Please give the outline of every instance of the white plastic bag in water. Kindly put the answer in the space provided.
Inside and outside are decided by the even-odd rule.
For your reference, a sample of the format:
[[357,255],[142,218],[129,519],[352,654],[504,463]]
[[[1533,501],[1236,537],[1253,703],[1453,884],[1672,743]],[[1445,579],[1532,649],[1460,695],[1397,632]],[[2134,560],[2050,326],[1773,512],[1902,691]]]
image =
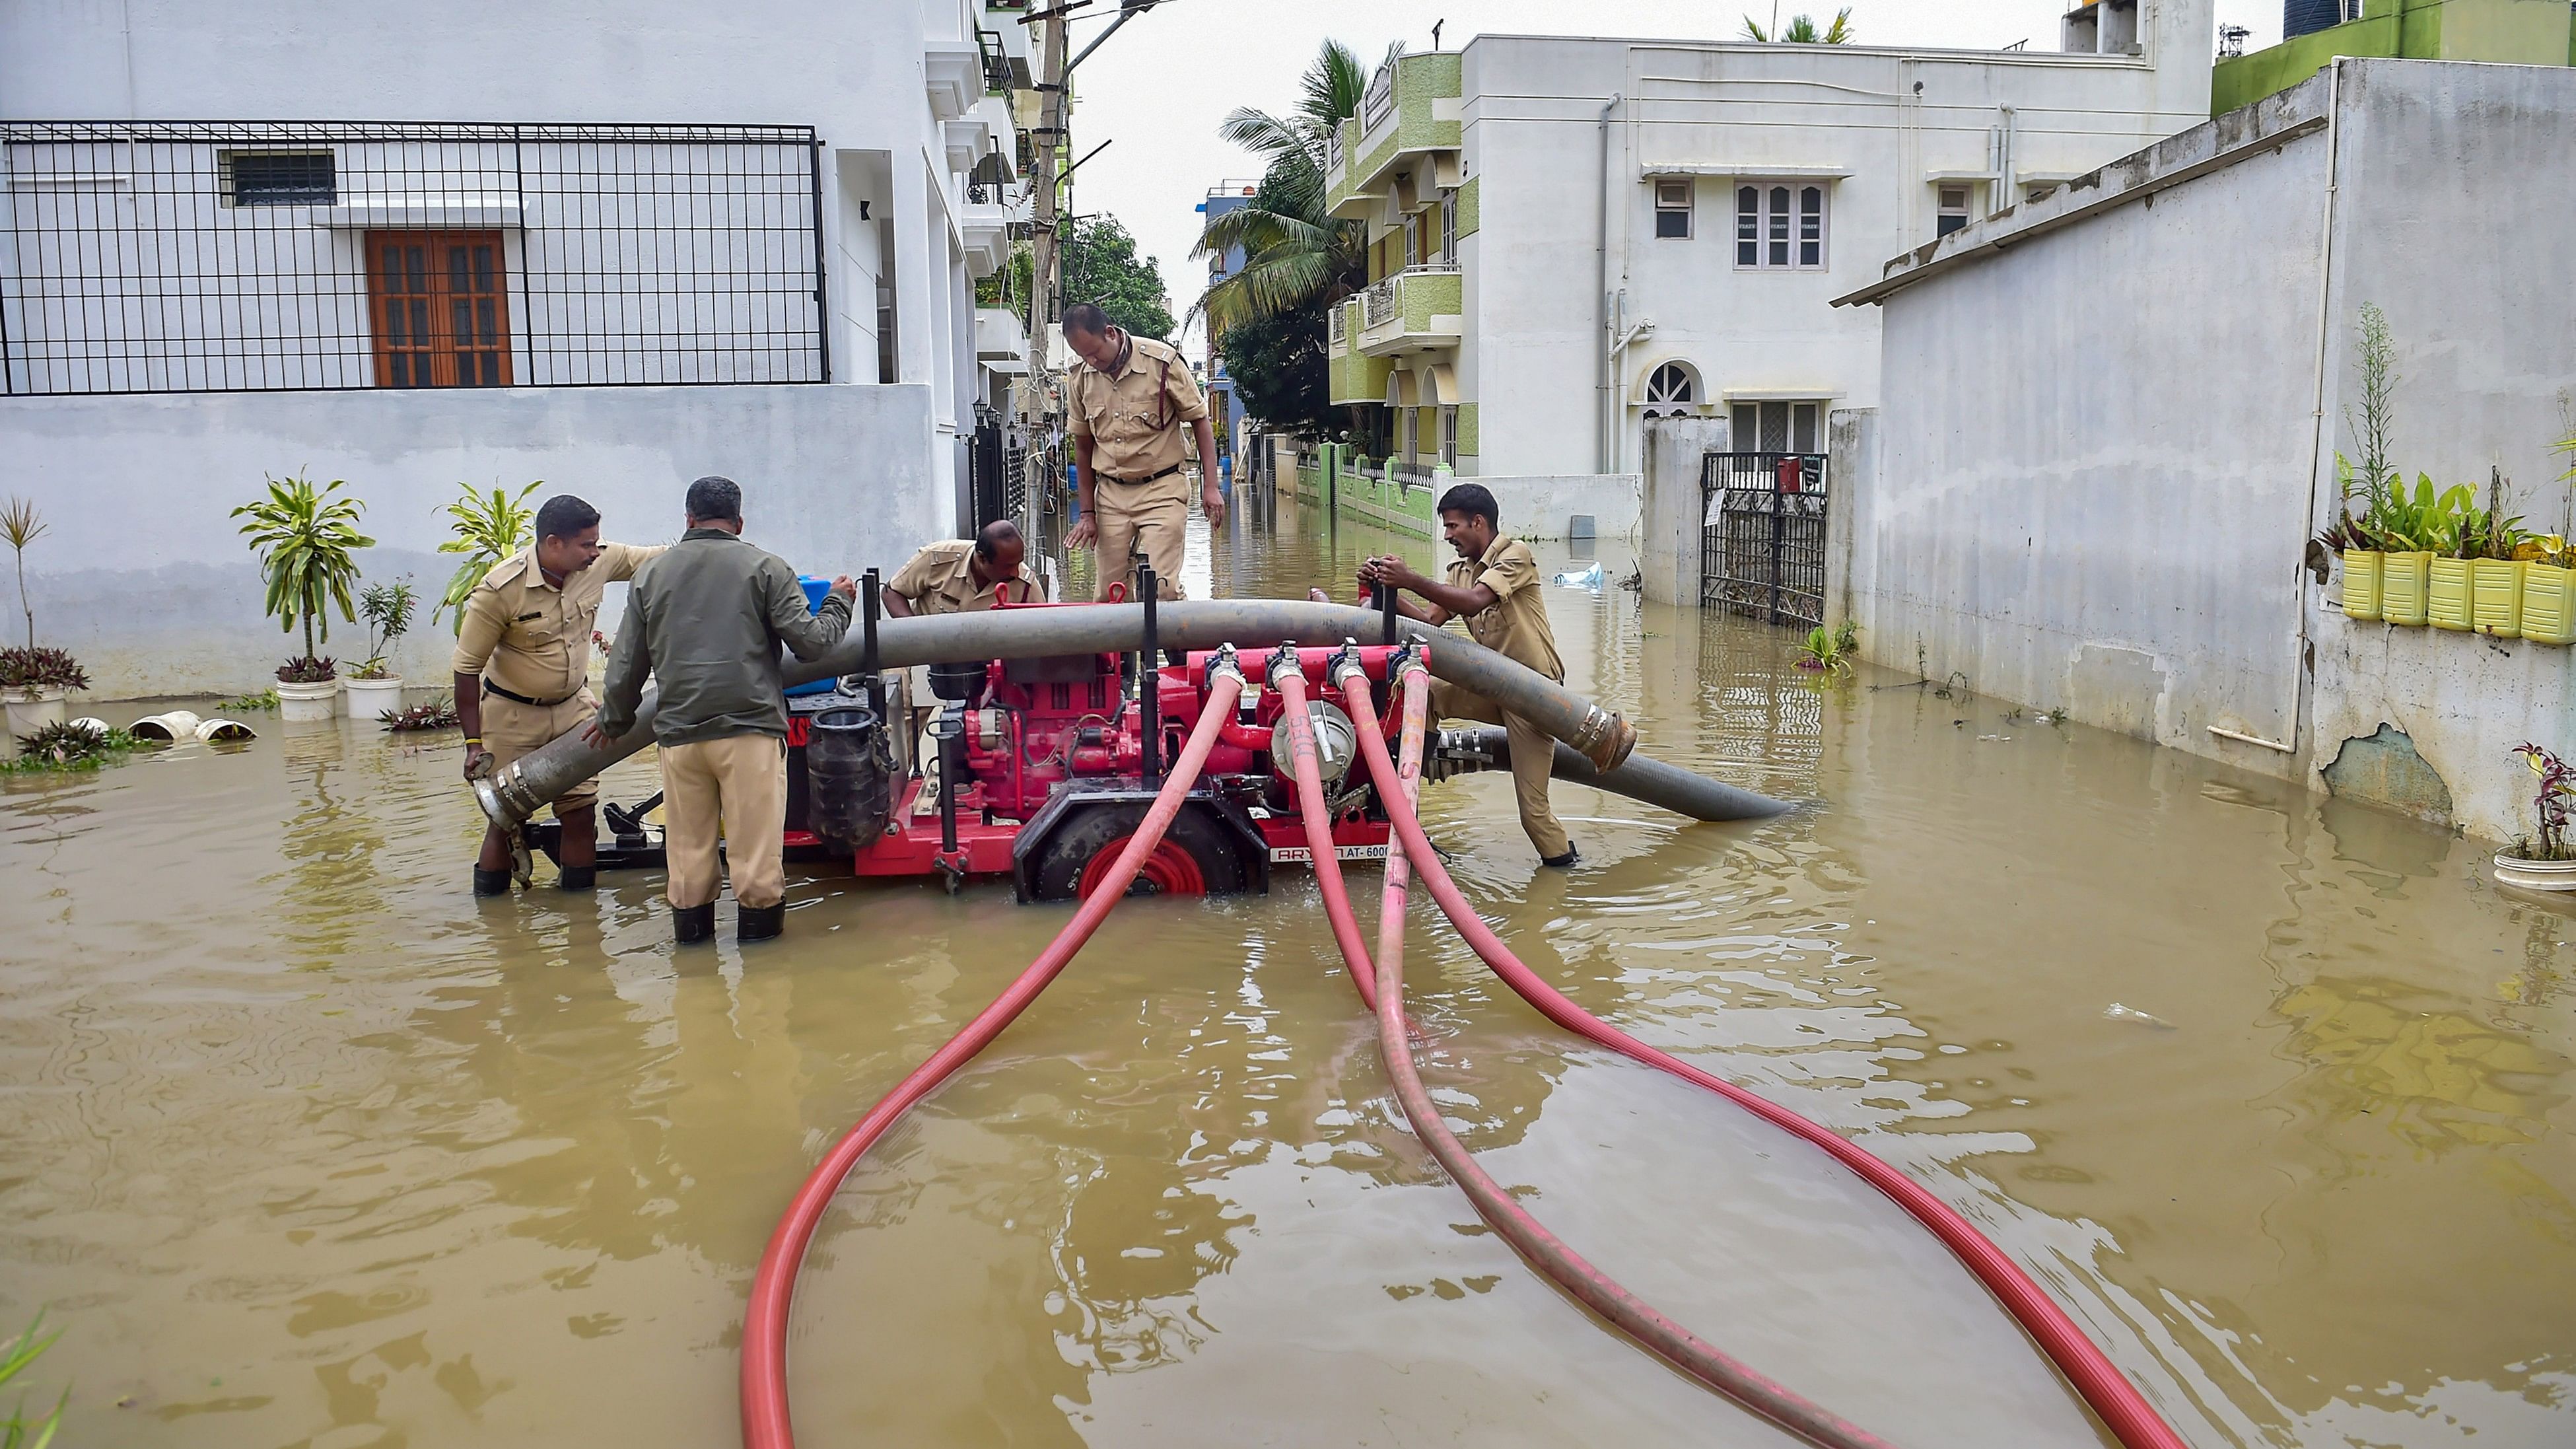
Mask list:
[[1582,570],[1557,573],[1553,578],[1553,582],[1560,586],[1598,589],[1603,586],[1605,576],[1602,565],[1597,561]]

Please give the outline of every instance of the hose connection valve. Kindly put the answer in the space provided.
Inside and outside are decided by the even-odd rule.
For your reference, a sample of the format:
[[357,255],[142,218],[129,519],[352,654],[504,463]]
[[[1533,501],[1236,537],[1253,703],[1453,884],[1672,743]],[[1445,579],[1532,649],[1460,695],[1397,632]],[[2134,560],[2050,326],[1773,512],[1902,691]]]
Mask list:
[[1205,667],[1205,680],[1210,686],[1220,675],[1231,676],[1240,687],[1244,679],[1236,646],[1229,642],[1220,644],[1210,657]]
[[1337,688],[1349,689],[1355,676],[1364,687],[1366,680],[1366,669],[1355,639],[1346,637],[1339,650],[1328,659],[1325,675]]
[[1400,682],[1407,673],[1427,670],[1427,648],[1421,640],[1408,638],[1387,661],[1387,677],[1390,683]]
[[1283,643],[1269,656],[1264,669],[1264,678],[1274,691],[1280,688],[1279,680],[1286,674],[1295,674],[1302,680],[1303,670],[1296,646],[1292,643]]

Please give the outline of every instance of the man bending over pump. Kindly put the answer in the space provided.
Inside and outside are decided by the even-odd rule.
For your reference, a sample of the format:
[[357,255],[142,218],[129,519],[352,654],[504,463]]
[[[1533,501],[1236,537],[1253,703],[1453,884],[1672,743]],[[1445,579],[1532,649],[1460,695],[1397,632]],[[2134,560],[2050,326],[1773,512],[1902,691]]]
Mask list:
[[[1420,606],[1398,595],[1396,606],[1406,617],[1437,627],[1458,616],[1476,641],[1561,685],[1565,674],[1545,611],[1537,563],[1528,546],[1499,532],[1499,506],[1489,489],[1466,482],[1448,489],[1437,503],[1445,539],[1458,555],[1442,580],[1431,580],[1390,554],[1366,560],[1358,573],[1363,593],[1380,582],[1425,600]],[[1445,680],[1434,684],[1429,709],[1436,718],[1502,724],[1508,734],[1519,819],[1546,867],[1567,868],[1579,863],[1579,853],[1549,804],[1548,791],[1555,741],[1543,728]],[[1310,596],[1326,602],[1323,590],[1312,590]]]

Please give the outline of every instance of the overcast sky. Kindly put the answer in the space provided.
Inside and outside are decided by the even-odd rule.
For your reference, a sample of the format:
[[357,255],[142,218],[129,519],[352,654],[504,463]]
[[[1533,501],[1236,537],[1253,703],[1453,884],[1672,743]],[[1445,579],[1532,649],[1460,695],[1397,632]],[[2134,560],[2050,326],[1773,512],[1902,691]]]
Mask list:
[[[1166,0],[1122,29],[1077,72],[1076,155],[1106,140],[1114,142],[1074,177],[1076,210],[1112,212],[1138,236],[1140,252],[1157,258],[1176,315],[1184,313],[1203,285],[1206,264],[1187,260],[1198,231],[1197,203],[1222,178],[1258,176],[1258,160],[1218,139],[1218,121],[1238,104],[1284,113],[1294,104],[1296,79],[1327,36],[1339,38],[1367,59],[1398,38],[1414,51],[1432,48],[1431,25],[1445,18],[1441,48],[1457,50],[1476,33],[1607,34],[1664,38],[1732,38],[1741,31],[1744,0],[1698,3],[1691,0],[1198,0]],[[1979,48],[2029,40],[2033,49],[2054,49],[2067,0],[1852,0],[1855,37],[1865,43]],[[2217,0],[2217,18],[2251,29],[2250,49],[2277,41],[2282,10],[2276,0]],[[1076,50],[1100,32],[1113,0],[1097,0],[1070,26]],[[1837,6],[1782,5],[1780,19],[1805,10],[1826,21]],[[1756,0],[1762,22],[1771,23],[1769,0]]]

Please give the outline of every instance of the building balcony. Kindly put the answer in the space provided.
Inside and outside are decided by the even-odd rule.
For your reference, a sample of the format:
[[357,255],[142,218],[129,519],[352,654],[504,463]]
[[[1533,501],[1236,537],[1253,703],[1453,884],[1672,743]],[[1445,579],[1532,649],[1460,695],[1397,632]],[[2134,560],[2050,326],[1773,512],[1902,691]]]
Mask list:
[[978,362],[989,370],[999,373],[1017,374],[1026,372],[1029,352],[1027,331],[1023,320],[1015,310],[1004,307],[978,307],[974,317],[974,336]]
[[1333,309],[1328,315],[1328,401],[1337,404],[1384,402],[1392,362],[1370,355],[1352,344],[1362,329],[1363,298],[1353,297]]
[[970,274],[979,278],[998,272],[1007,261],[1014,227],[1024,230],[1034,214],[1032,199],[1028,186],[993,183],[975,183],[963,188],[958,217],[960,240]]
[[942,131],[948,169],[959,174],[973,174],[991,157],[1004,179],[1016,179],[1016,134],[1009,103],[1001,97],[982,96],[957,118],[943,122]]
[[933,39],[924,42],[925,60],[924,76],[926,93],[934,118],[945,123],[963,115],[987,93],[982,49],[975,39]]
[[1384,357],[1459,346],[1463,335],[1463,276],[1456,264],[1429,264],[1411,268],[1372,284],[1360,298],[1354,347],[1370,357]]
[[1454,51],[1400,57],[1392,66],[1381,69],[1364,96],[1360,114],[1342,123],[1329,139],[1326,178],[1328,211],[1349,220],[1368,218],[1392,190],[1397,173],[1413,174],[1421,163],[1431,163],[1438,184],[1455,185],[1462,138],[1463,80],[1460,55]]

